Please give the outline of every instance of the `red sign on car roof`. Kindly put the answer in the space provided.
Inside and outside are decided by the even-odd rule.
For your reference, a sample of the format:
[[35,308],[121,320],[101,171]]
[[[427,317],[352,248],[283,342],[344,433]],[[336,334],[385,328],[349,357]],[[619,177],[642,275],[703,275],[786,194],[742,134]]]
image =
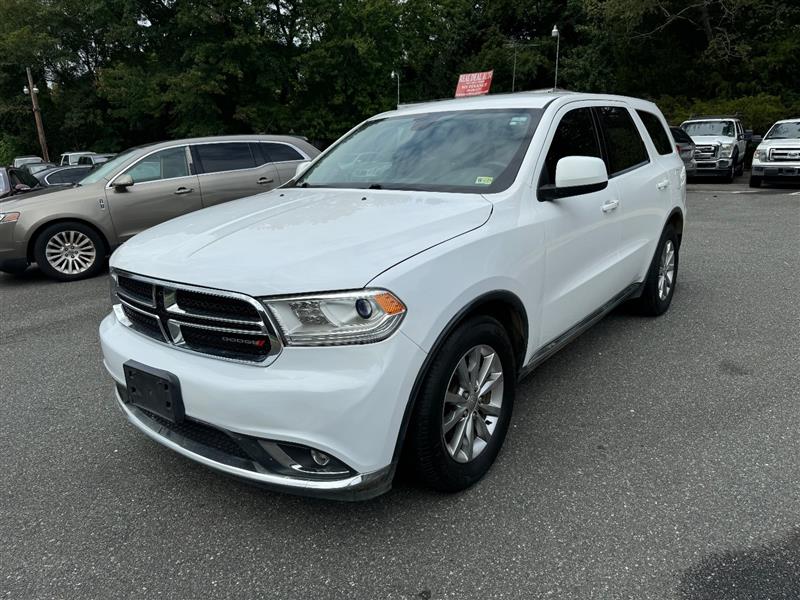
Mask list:
[[455,94],[455,97],[463,97],[487,94],[490,88],[493,74],[493,70],[483,72],[460,74]]

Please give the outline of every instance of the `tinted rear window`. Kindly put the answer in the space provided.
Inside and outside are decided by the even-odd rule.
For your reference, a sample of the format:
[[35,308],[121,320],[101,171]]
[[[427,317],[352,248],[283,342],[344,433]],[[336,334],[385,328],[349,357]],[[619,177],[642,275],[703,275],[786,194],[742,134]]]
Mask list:
[[637,109],[637,113],[641,119],[657,151],[661,155],[667,155],[673,153],[673,145],[659,117],[649,112]]
[[213,144],[202,144],[193,147],[205,173],[230,171],[256,167],[256,162],[252,154],[248,143],[217,143]]
[[670,130],[676,142],[681,143],[693,143],[689,135],[679,127],[671,127]]
[[608,169],[610,177],[614,175],[648,162],[649,158],[643,141],[627,109],[623,107],[598,107],[597,111],[602,129],[608,156]]

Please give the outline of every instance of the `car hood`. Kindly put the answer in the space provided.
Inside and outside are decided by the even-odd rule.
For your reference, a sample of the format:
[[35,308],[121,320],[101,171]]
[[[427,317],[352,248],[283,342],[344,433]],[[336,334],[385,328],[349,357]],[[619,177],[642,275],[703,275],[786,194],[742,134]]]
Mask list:
[[789,138],[785,139],[778,139],[762,140],[757,147],[762,150],[770,148],[787,148],[796,149],[800,148],[800,139],[796,138]]
[[3,210],[23,210],[36,208],[57,202],[62,203],[72,201],[83,201],[88,197],[93,199],[96,191],[83,186],[67,187],[53,186],[5,198],[2,201]]
[[736,142],[736,138],[725,136],[710,136],[690,136],[696,145],[727,144],[732,144]]
[[0,202],[3,202],[3,206],[4,210],[9,209],[12,205],[12,201],[16,207],[18,201],[29,200],[41,196],[51,194],[57,191],[61,191],[56,187],[43,187],[41,188],[36,188],[28,192],[11,196],[6,196],[0,197]]
[[361,288],[383,271],[413,255],[484,224],[491,214],[493,204],[478,194],[435,193],[408,191],[286,188],[215,206],[163,223],[136,236],[121,246],[112,256],[111,267],[172,281],[246,293],[258,296]]

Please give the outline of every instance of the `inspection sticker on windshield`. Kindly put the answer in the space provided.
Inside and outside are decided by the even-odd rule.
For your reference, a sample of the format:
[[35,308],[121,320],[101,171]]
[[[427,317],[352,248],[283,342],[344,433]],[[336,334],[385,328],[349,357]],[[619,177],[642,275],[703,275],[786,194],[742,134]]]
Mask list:
[[489,176],[480,176],[478,177],[477,177],[475,182],[476,184],[485,185],[490,185],[493,181],[493,177]]
[[509,123],[510,126],[513,126],[525,124],[528,120],[528,116],[524,115],[525,116],[516,116],[512,117]]

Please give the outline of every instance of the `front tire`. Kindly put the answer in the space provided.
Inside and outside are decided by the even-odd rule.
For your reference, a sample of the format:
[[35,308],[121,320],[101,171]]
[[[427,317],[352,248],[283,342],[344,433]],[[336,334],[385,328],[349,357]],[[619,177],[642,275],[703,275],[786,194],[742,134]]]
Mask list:
[[637,302],[641,313],[648,316],[659,316],[666,312],[670,306],[677,282],[679,259],[678,237],[672,225],[667,225],[664,229],[658,244],[644,283],[642,293]]
[[512,414],[516,380],[516,367],[512,347],[506,331],[498,321],[488,316],[479,316],[468,320],[452,332],[437,353],[426,375],[416,401],[407,439],[407,458],[420,480],[429,487],[443,492],[456,492],[468,488],[482,478],[492,465],[504,441]]
[[103,268],[106,260],[105,244],[99,234],[89,226],[78,222],[62,222],[47,227],[37,238],[34,245],[34,256],[40,269],[46,276],[59,281],[72,281],[96,276]]

